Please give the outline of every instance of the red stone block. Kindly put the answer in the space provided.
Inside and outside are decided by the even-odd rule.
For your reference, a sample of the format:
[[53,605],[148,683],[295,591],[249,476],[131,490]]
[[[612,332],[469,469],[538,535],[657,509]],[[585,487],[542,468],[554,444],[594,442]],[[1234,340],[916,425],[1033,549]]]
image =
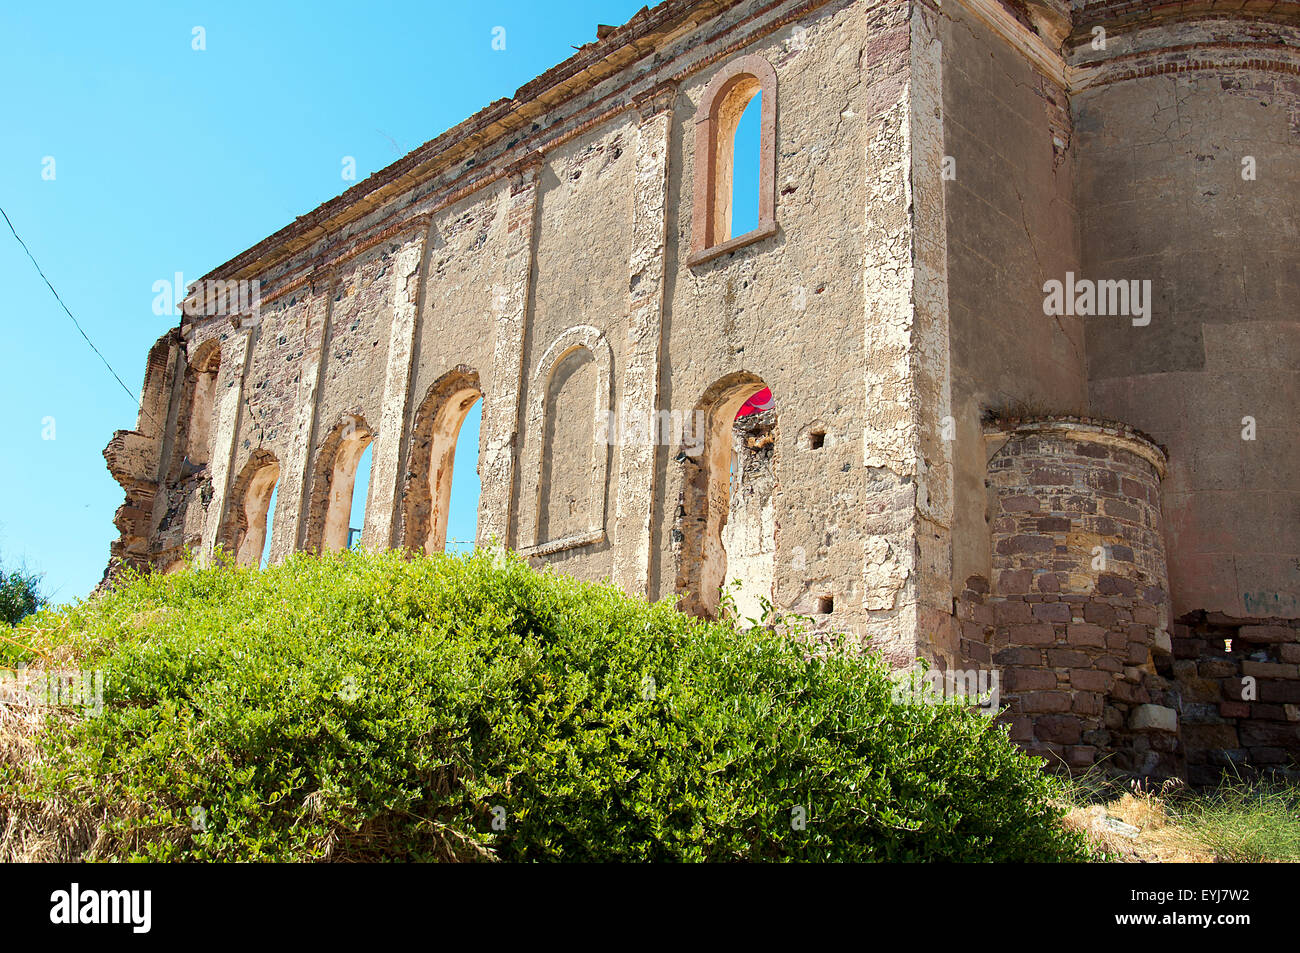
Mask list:
[[1059,691],[1043,691],[1022,695],[1021,700],[1022,711],[1030,713],[1061,713],[1069,711],[1071,704],[1071,698],[1067,692]]
[[1087,622],[1103,625],[1114,623],[1116,617],[1114,608],[1107,603],[1089,602],[1084,605],[1084,617]]
[[1040,592],[1047,593],[1060,593],[1060,581],[1056,574],[1051,572],[1045,572],[1037,575],[1035,582]]
[[1017,647],[1004,649],[995,653],[994,660],[997,664],[1005,666],[1034,666],[1042,664],[1042,653],[1040,649],[1034,648],[1023,648]]
[[1104,647],[1106,642],[1107,631],[1100,626],[1087,623],[1074,623],[1067,626],[1067,640],[1072,645]]
[[1090,663],[1089,656],[1081,652],[1068,649],[1049,649],[1047,653],[1049,666],[1057,668],[1081,668],[1088,667]]
[[1013,692],[1020,692],[1050,690],[1058,688],[1058,678],[1054,672],[1041,669],[1023,668],[1009,669],[1005,674],[1004,686],[1006,691]]
[[1029,570],[1007,570],[998,574],[998,593],[1004,595],[1017,595],[1029,593],[1033,573]]
[[1282,643],[1294,641],[1297,637],[1297,630],[1283,626],[1257,625],[1242,626],[1238,631],[1237,637],[1243,641],[1254,643]]
[[1003,555],[1021,555],[1050,552],[1054,546],[1054,540],[1050,537],[1034,535],[1016,535],[1009,538],[999,540],[996,547],[996,553]]
[[994,603],[995,618],[998,625],[1008,625],[1033,622],[1031,607],[1026,603],[1018,600]]
[[1088,745],[1071,745],[1066,748],[1065,756],[1067,764],[1075,768],[1082,768],[1094,764],[1097,752],[1097,747]]
[[1089,668],[1079,668],[1070,670],[1070,685],[1077,690],[1089,692],[1109,692],[1113,679],[1112,673]]
[[1089,692],[1075,692],[1072,704],[1072,710],[1079,715],[1094,716],[1101,714],[1103,709],[1102,695]]
[[1032,614],[1035,619],[1046,622],[1070,623],[1072,616],[1071,607],[1065,603],[1055,602],[1057,603],[1041,603],[1032,607]]
[[1032,624],[1013,625],[1008,627],[1008,639],[1010,644],[1025,645],[1053,645],[1056,641],[1055,631],[1051,625],[1044,623]]
[[1079,718],[1071,715],[1049,715],[1038,718],[1034,726],[1034,733],[1039,740],[1052,743],[1069,745],[1079,743],[1081,734]]
[[1258,681],[1258,696],[1260,701],[1276,703],[1288,703],[1293,704],[1300,703],[1300,682],[1269,679]]

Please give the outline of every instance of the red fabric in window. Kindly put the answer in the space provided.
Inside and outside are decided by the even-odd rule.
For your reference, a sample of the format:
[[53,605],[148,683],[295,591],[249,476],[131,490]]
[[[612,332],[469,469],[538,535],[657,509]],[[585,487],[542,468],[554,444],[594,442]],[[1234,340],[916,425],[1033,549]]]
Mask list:
[[773,408],[774,404],[770,388],[764,388],[749,398],[737,413],[736,419]]

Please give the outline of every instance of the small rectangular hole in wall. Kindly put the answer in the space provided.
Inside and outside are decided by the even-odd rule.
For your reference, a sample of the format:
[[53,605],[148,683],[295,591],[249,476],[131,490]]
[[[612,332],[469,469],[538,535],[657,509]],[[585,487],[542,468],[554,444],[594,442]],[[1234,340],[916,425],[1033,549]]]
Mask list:
[[808,437],[808,448],[815,450],[820,449],[824,446],[826,433],[821,431],[812,431]]
[[829,595],[817,597],[817,610],[818,614],[829,614],[833,613],[833,596]]

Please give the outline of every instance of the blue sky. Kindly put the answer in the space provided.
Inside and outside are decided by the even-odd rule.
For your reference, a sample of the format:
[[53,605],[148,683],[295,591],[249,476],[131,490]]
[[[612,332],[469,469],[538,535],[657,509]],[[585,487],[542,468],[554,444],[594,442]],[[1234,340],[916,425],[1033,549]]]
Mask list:
[[[139,392],[147,349],[177,318],[153,313],[154,283],[181,272],[191,281],[352,185],[341,177],[343,156],[355,156],[358,181],[567,58],[576,46],[595,39],[597,23],[620,24],[638,11],[645,0],[568,0],[562,3],[223,3],[5,4],[0,10],[0,81],[6,94],[0,166],[0,203],[85,331],[133,392]],[[68,319],[0,220],[0,279],[4,285],[0,397],[10,416],[6,449],[0,460],[0,562],[45,573],[44,591],[60,602],[83,596],[99,581],[115,531],[111,518],[124,496],[105,468],[101,451],[115,430],[133,428],[137,409]],[[472,454],[457,453],[454,498],[474,490]],[[449,527],[451,538],[473,537],[472,506],[469,517]],[[505,50],[492,49],[495,27],[504,27]],[[195,27],[202,27],[205,50],[195,50]],[[464,436],[477,442],[476,423],[467,422]],[[738,169],[737,189],[754,190]]]

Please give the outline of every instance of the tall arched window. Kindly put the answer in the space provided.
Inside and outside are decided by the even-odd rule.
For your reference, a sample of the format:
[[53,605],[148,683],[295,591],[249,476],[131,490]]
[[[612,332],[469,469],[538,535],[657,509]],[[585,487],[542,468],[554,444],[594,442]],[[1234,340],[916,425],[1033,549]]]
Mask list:
[[742,619],[762,616],[760,599],[772,600],[776,536],[773,497],[775,482],[773,458],[777,419],[771,392],[760,378],[743,370],[720,379],[705,392],[694,419],[701,421],[705,432],[694,435],[694,452],[684,449],[682,456],[684,470],[683,490],[675,536],[681,541],[677,559],[677,591],[681,596],[681,608],[694,615],[717,617],[721,590],[726,587]]
[[[697,264],[775,233],[776,75],[769,62],[752,54],[730,62],[708,83],[695,116],[694,199],[692,217],[692,253],[688,263]],[[736,166],[737,131],[750,104],[756,100],[759,108],[757,146],[757,224],[744,234],[733,234],[733,183]]]
[[[434,554],[446,551],[451,520],[453,475],[468,458],[470,467],[476,466],[478,458],[478,427],[473,427],[472,445],[461,437],[462,426],[471,417],[482,396],[477,370],[460,365],[438,378],[430,388],[416,413],[406,491],[403,495],[403,538],[406,549]],[[463,527],[454,541],[456,549],[470,548],[464,543],[473,532]],[[477,512],[477,492],[465,494],[464,506]],[[470,473],[459,476],[456,485],[458,498],[466,480]],[[467,512],[460,526],[476,525]]]
[[356,475],[362,459],[374,438],[374,433],[361,414],[344,414],[322,444],[317,459],[311,492],[306,548],[310,551],[326,552],[343,550],[349,546]]
[[348,532],[345,546],[350,549],[360,545],[365,522],[371,473],[373,468],[373,455],[374,445],[373,440],[365,447],[354,469],[353,486],[349,511]]
[[759,184],[762,166],[761,139],[761,113],[763,96],[760,89],[745,107],[732,138],[732,173],[729,236],[744,235],[756,229],[759,223]]
[[232,487],[231,504],[221,542],[226,549],[234,554],[238,565],[264,566],[263,558],[268,549],[272,497],[276,490],[280,473],[279,460],[269,450],[254,450]]
[[542,555],[606,542],[605,521],[610,446],[608,430],[612,411],[613,351],[602,333],[594,326],[580,325],[565,330],[552,342],[535,369],[529,388],[527,419],[538,423],[525,437],[521,479],[520,550],[528,555]]
[[220,345],[214,340],[207,340],[197,348],[187,368],[185,386],[188,397],[188,410],[183,424],[186,429],[185,446],[185,458],[193,468],[201,467],[209,463],[211,458],[211,437],[216,387],[221,361]]

